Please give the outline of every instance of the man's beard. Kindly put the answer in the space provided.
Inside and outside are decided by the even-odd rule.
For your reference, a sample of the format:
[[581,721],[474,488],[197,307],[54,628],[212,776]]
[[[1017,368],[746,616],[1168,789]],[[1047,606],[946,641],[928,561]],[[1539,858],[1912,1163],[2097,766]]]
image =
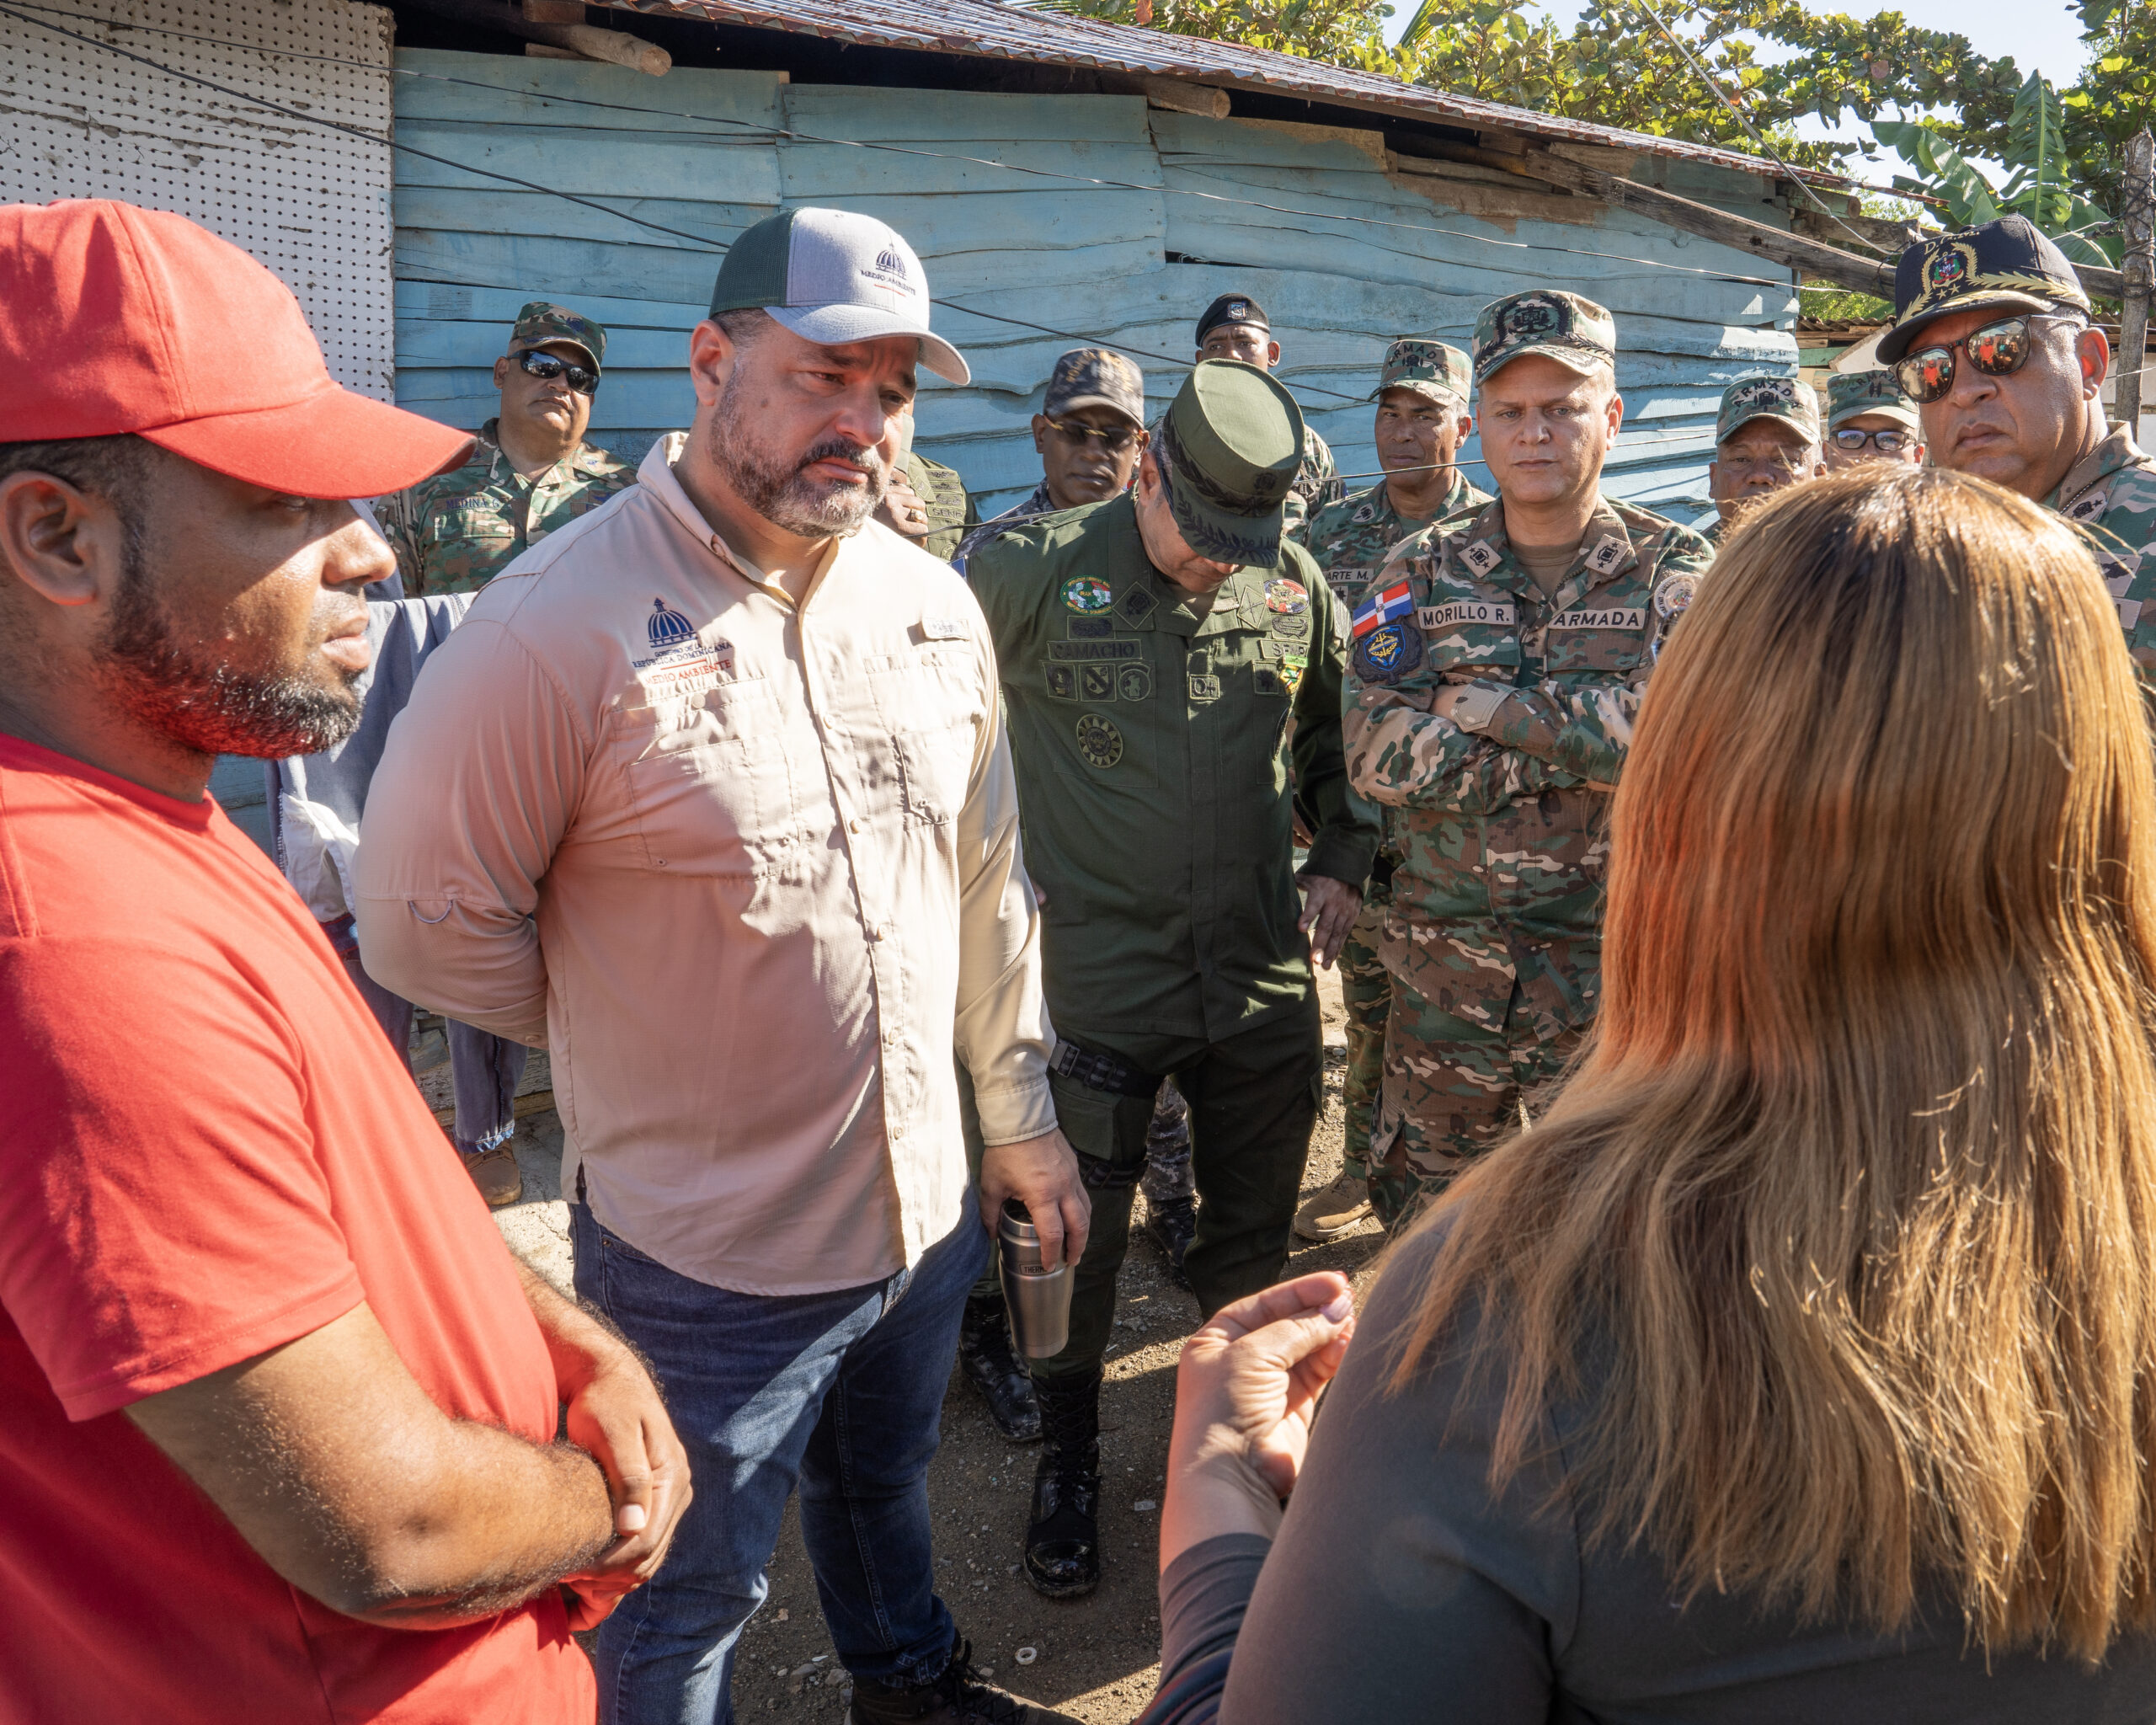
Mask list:
[[[98,675],[117,707],[171,740],[202,754],[280,759],[328,750],[349,738],[359,724],[362,704],[352,687],[362,673],[336,668],[337,681],[329,686],[291,672],[272,675],[252,672],[216,658],[199,644],[183,642],[147,575],[140,526],[130,521],[122,581],[115,594],[109,628],[93,655]],[[309,640],[309,658],[319,643]]]
[[[760,440],[750,428],[751,409],[738,369],[723,390],[712,420],[711,454],[741,499],[782,531],[814,540],[851,534],[876,510],[885,494],[887,474],[869,448],[841,439],[819,442],[797,459],[790,459]],[[867,475],[867,485],[811,480],[804,470],[826,458],[846,461]]]

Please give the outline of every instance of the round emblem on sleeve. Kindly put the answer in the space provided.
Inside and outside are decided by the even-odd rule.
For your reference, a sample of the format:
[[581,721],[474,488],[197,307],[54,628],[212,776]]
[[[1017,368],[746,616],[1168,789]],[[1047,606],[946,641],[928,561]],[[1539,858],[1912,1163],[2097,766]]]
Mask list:
[[1351,525],[1364,525],[1376,519],[1377,510],[1372,504],[1364,503],[1351,515]]
[[1285,577],[1274,577],[1266,581],[1265,592],[1267,606],[1272,611],[1293,615],[1305,612],[1308,607],[1307,590],[1299,581]]
[[1657,586],[1653,593],[1653,604],[1657,615],[1668,622],[1673,622],[1687,609],[1695,595],[1700,576],[1689,573],[1673,575]]
[[1107,717],[1091,713],[1081,716],[1075,725],[1075,735],[1081,755],[1089,766],[1103,770],[1115,766],[1122,758],[1123,742],[1118,727]]
[[1394,622],[1369,631],[1358,640],[1353,656],[1353,670],[1364,682],[1391,685],[1422,662],[1423,650],[1420,630],[1407,622]]
[[1075,575],[1065,581],[1060,590],[1064,604],[1071,611],[1086,616],[1107,611],[1113,602],[1113,594],[1108,584],[1097,578]]

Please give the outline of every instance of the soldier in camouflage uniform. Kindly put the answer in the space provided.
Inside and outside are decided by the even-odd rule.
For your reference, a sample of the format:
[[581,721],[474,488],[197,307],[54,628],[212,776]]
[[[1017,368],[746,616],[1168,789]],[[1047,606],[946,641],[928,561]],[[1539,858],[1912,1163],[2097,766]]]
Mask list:
[[[1490,502],[1490,495],[1468,483],[1454,460],[1472,430],[1470,364],[1465,352],[1436,340],[1402,338],[1389,346],[1372,399],[1377,403],[1375,442],[1385,478],[1318,511],[1297,536],[1319,563],[1341,603],[1354,607],[1397,543],[1428,525]],[[1371,1212],[1368,1188],[1369,1135],[1380,1084],[1390,983],[1377,953],[1398,853],[1388,836],[1374,860],[1361,913],[1339,959],[1348,1056],[1342,1082],[1345,1119],[1343,1172],[1337,1182],[1305,1203],[1294,1222],[1299,1236],[1321,1241],[1337,1237],[1358,1225]]]
[[[1269,371],[1280,362],[1280,344],[1272,339],[1265,310],[1246,294],[1231,293],[1219,296],[1200,317],[1197,325],[1197,360],[1237,360]],[[1305,422],[1304,431],[1304,462],[1289,494],[1287,521],[1291,532],[1299,528],[1315,511],[1340,499],[1344,490],[1332,453],[1321,436]]]
[[1773,492],[1822,473],[1817,402],[1814,389],[1801,379],[1778,375],[1743,378],[1726,387],[1720,406],[1716,432],[1716,454],[1708,468],[1710,494],[1717,505],[1717,517],[1705,536],[1717,545],[1743,512]]
[[910,404],[899,419],[900,442],[883,500],[876,511],[876,519],[940,559],[951,560],[968,531],[979,525],[978,508],[956,470],[924,458],[913,450],[914,418]]
[[1931,458],[1938,466],[1974,473],[2017,491],[2086,529],[2143,684],[2156,686],[2156,461],[2138,447],[2130,426],[2108,425],[2099,394],[2112,361],[2105,334],[2089,323],[2088,298],[2073,269],[2054,243],[2021,216],[2012,216],[1912,245],[1897,263],[1895,323],[1881,342],[1879,354],[1917,403]]
[[376,502],[373,513],[395,553],[406,597],[419,597],[480,589],[533,542],[598,508],[635,482],[635,468],[584,442],[607,340],[601,326],[559,305],[534,301],[524,306],[511,332],[507,354],[495,361],[493,379],[500,393],[501,411],[480,429],[472,457],[463,466]]
[[1401,857],[1380,950],[1393,985],[1370,1192],[1380,1218],[1394,1227],[1540,1103],[1598,1005],[1603,871],[1608,852],[1609,793],[1620,777],[1644,681],[1712,557],[1699,534],[1601,494],[1600,469],[1623,413],[1614,381],[1615,329],[1606,310],[1575,295],[1543,291],[1511,296],[1483,308],[1474,341],[1478,423],[1500,501],[1424,530],[1401,547],[1353,615],[1344,728],[1351,779],[1359,793],[1390,808]]
[[1828,413],[1822,454],[1828,472],[1838,471],[1868,460],[1881,460],[1922,467],[1925,453],[1917,409],[1889,370],[1877,368],[1861,371],[1833,373],[1828,379]]

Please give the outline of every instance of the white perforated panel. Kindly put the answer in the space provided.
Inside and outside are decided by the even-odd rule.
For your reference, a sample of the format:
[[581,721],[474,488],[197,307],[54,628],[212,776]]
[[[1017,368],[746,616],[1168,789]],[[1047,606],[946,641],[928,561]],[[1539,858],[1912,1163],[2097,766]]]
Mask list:
[[[290,284],[307,312],[334,377],[350,388],[393,399],[391,15],[385,8],[339,0],[22,0],[24,13],[156,63],[163,71],[12,18],[0,18],[0,202],[105,196],[186,215],[246,249]],[[267,104],[361,129],[357,137],[272,111]],[[215,82],[237,97],[186,82],[174,72]]]

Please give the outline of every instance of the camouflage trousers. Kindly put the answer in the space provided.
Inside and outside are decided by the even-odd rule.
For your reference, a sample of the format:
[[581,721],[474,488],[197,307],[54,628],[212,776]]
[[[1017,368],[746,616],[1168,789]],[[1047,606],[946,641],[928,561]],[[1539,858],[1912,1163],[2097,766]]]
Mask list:
[[1500,1023],[1486,1024],[1449,1013],[1394,975],[1384,1034],[1382,1093],[1371,1138],[1369,1191],[1375,1215],[1392,1231],[1447,1186],[1460,1170],[1545,1107],[1580,1039],[1581,1031],[1554,1023],[1531,1003],[1518,984]]
[[1381,1089],[1392,982],[1380,959],[1379,950],[1389,894],[1374,884],[1337,958],[1346,1018],[1347,1063],[1343,1081],[1345,1176],[1366,1181],[1371,1172],[1369,1157],[1373,1123]]
[[1162,1080],[1146,1133],[1146,1163],[1140,1186],[1151,1210],[1195,1194],[1188,1105],[1171,1077]]

